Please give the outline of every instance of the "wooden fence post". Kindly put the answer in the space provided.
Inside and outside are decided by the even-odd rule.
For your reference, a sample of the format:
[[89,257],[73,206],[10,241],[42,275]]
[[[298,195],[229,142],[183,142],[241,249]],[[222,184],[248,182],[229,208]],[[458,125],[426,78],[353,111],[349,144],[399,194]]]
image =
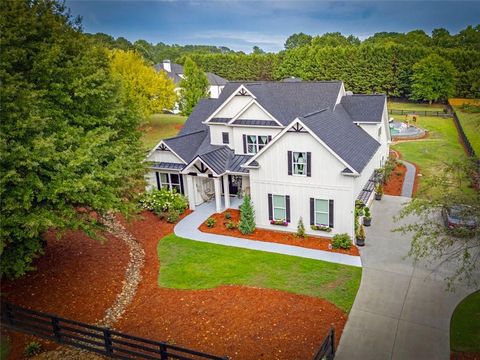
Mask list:
[[165,344],[160,344],[159,347],[161,358],[161,360],[168,360],[168,357],[167,348]]
[[58,341],[60,344],[62,341],[61,334],[61,330],[59,325],[59,321],[58,318],[54,317],[52,317],[51,320],[53,331],[54,336],[57,342]]
[[111,336],[110,329],[106,328],[103,331],[104,339],[104,343],[106,354],[107,356],[112,357],[112,353],[113,353]]

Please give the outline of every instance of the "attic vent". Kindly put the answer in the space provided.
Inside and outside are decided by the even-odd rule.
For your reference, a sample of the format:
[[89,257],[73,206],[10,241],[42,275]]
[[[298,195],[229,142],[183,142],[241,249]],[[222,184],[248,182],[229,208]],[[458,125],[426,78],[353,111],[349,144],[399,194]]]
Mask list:
[[351,91],[347,91],[344,93],[348,96],[354,95],[353,94],[353,92]]

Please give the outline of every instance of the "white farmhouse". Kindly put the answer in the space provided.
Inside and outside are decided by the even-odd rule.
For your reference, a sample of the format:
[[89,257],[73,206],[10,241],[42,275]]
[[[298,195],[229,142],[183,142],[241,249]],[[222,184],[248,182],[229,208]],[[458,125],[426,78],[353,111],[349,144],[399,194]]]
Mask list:
[[[169,60],[165,60],[161,63],[157,63],[154,67],[156,71],[162,71],[166,73],[169,78],[171,78],[176,86],[174,91],[178,94],[180,90],[180,83],[184,76],[183,66],[178,64],[173,63]],[[209,83],[209,94],[210,98],[218,98],[226,84],[227,80],[213,73],[207,72],[205,73]],[[174,112],[178,114],[178,106],[176,106]]]
[[148,177],[149,188],[174,188],[187,196],[191,209],[214,198],[217,212],[229,207],[231,195],[250,194],[254,205],[257,227],[294,232],[300,216],[306,224],[330,228],[331,232],[319,232],[306,225],[307,232],[313,235],[332,236],[338,233],[354,234],[354,206],[357,198],[367,201],[372,193],[374,170],[382,166],[388,157],[390,138],[385,95],[355,95],[346,92],[342,81],[313,82],[289,81],[285,82],[231,82],[226,85],[218,99],[206,99],[199,102],[178,136],[160,141],[150,152],[147,159],[152,164]]

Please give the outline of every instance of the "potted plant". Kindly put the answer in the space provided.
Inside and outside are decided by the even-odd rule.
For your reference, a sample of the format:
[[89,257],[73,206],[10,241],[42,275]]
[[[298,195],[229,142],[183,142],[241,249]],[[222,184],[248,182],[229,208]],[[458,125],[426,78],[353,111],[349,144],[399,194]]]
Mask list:
[[364,246],[365,244],[365,240],[366,236],[364,226],[362,225],[361,224],[358,228],[356,235],[356,245],[359,246]]
[[375,188],[375,200],[381,200],[383,193],[383,187],[381,183],[378,183]]
[[368,207],[365,207],[364,210],[363,225],[366,226],[370,226],[371,224],[371,215],[370,211]]

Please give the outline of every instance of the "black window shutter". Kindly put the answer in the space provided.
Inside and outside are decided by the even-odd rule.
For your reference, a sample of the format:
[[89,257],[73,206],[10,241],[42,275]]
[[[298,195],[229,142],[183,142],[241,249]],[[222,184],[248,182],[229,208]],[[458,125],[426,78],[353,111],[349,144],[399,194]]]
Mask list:
[[334,200],[329,200],[329,227],[332,228],[334,227]]
[[180,184],[180,190],[181,194],[185,194],[184,187],[183,179],[183,175],[181,174],[179,174]]
[[268,138],[267,143],[268,143],[272,140],[272,136],[270,135],[268,135]]
[[290,215],[290,196],[286,195],[285,197],[286,205],[286,220],[289,224],[291,220]]
[[288,175],[292,175],[292,151],[288,151],[287,156],[288,154]]
[[272,194],[268,194],[268,206],[269,220],[273,220],[273,203]]
[[160,189],[161,187],[160,182],[159,173],[157,172],[155,172],[157,185],[157,189],[161,190]]
[[314,198],[310,198],[310,225],[315,225],[314,207]]
[[311,152],[307,152],[307,177],[311,177]]
[[247,135],[244,134],[243,137],[243,146],[244,154],[247,154]]
[[227,132],[222,132],[222,136],[223,144],[229,144],[229,133]]

